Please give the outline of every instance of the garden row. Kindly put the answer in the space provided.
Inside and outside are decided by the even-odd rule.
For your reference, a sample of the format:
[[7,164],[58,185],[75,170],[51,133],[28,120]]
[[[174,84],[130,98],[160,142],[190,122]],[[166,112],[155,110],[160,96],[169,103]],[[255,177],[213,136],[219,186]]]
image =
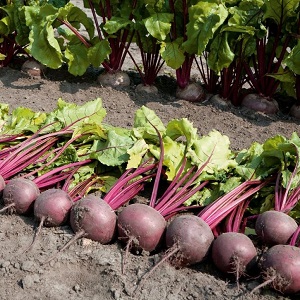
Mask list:
[[[2,179],[3,207],[1,212],[8,211],[20,214],[33,214],[40,223],[32,243],[27,250],[33,247],[43,226],[59,226],[68,222],[75,233],[74,237],[56,253],[49,256],[48,262],[79,238],[84,237],[106,244],[115,241],[116,236],[126,246],[127,252],[131,250],[152,252],[165,251],[162,260],[140,280],[137,288],[150,276],[154,269],[167,260],[176,267],[183,267],[199,263],[210,254],[215,264],[222,272],[235,275],[237,281],[245,275],[254,276],[261,275],[263,283],[253,291],[267,284],[284,293],[300,293],[300,259],[299,236],[300,228],[297,222],[299,218],[300,170],[299,157],[300,139],[295,132],[289,139],[280,135],[271,137],[262,144],[255,142],[249,148],[237,152],[231,151],[229,138],[215,130],[202,137],[187,119],[173,119],[165,126],[153,111],[143,106],[135,112],[134,125],[129,129],[112,126],[103,122],[106,112],[100,99],[90,101],[81,106],[66,103],[60,98],[56,109],[49,113],[43,113],[20,107],[9,113],[9,106],[1,103],[0,172]],[[152,191],[147,203],[140,203],[137,199],[144,189]],[[123,273],[126,266],[123,259]],[[105,195],[100,199],[99,192]]]
[[[21,54],[29,55],[47,67],[57,69],[66,63],[70,73],[74,75],[83,75],[89,66],[104,67],[106,75],[98,77],[101,83],[118,84],[125,84],[129,82],[125,75],[116,76],[122,69],[125,57],[129,56],[140,75],[144,87],[154,86],[156,78],[164,63],[175,70],[178,97],[191,101],[200,101],[204,99],[205,91],[216,94],[236,105],[243,104],[267,113],[278,112],[278,106],[272,99],[275,93],[281,93],[295,98],[295,103],[290,114],[297,116],[300,96],[300,17],[300,6],[298,0],[248,0],[200,1],[194,0],[174,1],[120,1],[84,0],[82,6],[84,10],[68,1],[10,1],[0,0],[0,61],[3,67],[8,65],[13,58]],[[202,84],[191,83],[191,69],[193,65],[197,66]],[[135,43],[140,50],[142,64],[139,63],[130,50],[130,43]],[[249,92],[258,94],[260,98],[248,96]],[[246,82],[251,89],[244,90]]]

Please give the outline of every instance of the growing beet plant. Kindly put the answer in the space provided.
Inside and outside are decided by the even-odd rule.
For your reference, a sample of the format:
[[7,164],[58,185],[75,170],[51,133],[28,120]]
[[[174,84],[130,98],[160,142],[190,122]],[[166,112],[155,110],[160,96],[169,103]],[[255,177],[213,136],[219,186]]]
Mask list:
[[0,14],[0,67],[6,67],[11,63],[13,59],[17,59],[17,55],[29,56],[24,49],[29,42],[28,36],[29,30],[25,23],[25,19],[24,12],[21,8],[25,5],[23,3],[16,1],[1,1]]
[[100,0],[96,1],[86,0],[84,2],[85,7],[90,8],[92,13],[93,19],[98,37],[98,40],[94,39],[93,41],[95,44],[92,53],[95,57],[98,55],[98,51],[102,51],[103,44],[106,43],[106,49],[108,51],[102,65],[106,72],[98,77],[98,81],[102,84],[107,85],[129,85],[130,81],[128,75],[120,72],[130,45],[134,36],[134,13],[139,3],[137,0],[131,1],[106,1]]
[[144,3],[137,9],[136,9],[134,14],[135,20],[135,31],[134,40],[139,48],[141,54],[142,62],[141,66],[137,63],[136,58],[132,55],[130,51],[128,53],[139,73],[143,84],[137,88],[143,90],[142,86],[150,89],[154,86],[156,78],[164,63],[164,61],[160,53],[160,42],[165,40],[170,32],[171,26],[171,22],[173,19],[173,14],[170,13],[164,3],[157,4],[151,3]]
[[255,93],[261,97],[253,96],[250,94],[245,96],[243,100],[243,104],[257,110],[269,113],[276,113],[278,110],[278,104],[274,100],[274,96],[278,89],[280,84],[280,74],[284,75],[283,69],[284,67],[283,62],[286,57],[288,48],[293,48],[295,41],[292,37],[293,34],[298,34],[299,18],[299,1],[275,0],[276,1],[267,0],[261,8],[263,12],[261,26],[265,28],[265,36],[256,35],[255,52],[249,58],[244,60],[244,66],[248,81]]
[[245,81],[243,62],[245,58],[252,54],[253,50],[253,37],[255,34],[260,35],[262,30],[259,27],[262,15],[261,10],[262,2],[258,1],[240,1],[232,6],[230,5],[226,6],[227,17],[215,32],[210,43],[206,46],[207,56],[207,64],[210,70],[212,70],[220,76],[220,82],[217,97],[221,97],[223,100],[232,102],[235,105],[239,105],[241,101],[240,98],[240,93]]
[[[32,56],[38,61],[49,68],[56,69],[60,68],[65,63],[67,63],[69,72],[74,75],[82,75],[91,64],[99,66],[107,55],[107,51],[99,52],[96,58],[93,54],[95,50],[94,44],[90,42],[94,36],[94,25],[92,20],[80,9],[69,2],[67,3],[60,2],[58,6],[48,3],[41,3],[40,5],[24,6],[26,24],[29,29],[29,38],[30,42],[27,48]],[[83,28],[87,31],[87,36],[84,36],[78,31]],[[103,49],[108,49],[103,43]]]

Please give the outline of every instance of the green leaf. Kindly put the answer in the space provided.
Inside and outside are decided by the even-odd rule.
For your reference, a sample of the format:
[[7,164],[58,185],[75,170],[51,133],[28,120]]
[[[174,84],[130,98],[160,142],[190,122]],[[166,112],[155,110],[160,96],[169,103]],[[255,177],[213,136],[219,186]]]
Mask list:
[[228,34],[229,33],[225,32],[217,35],[213,40],[211,44],[209,53],[208,58],[208,64],[209,68],[213,70],[218,74],[225,68],[228,68],[233,61],[235,57],[235,54],[231,49],[228,42]]
[[28,49],[34,58],[39,61],[46,66],[56,69],[62,66],[63,60],[63,56],[58,42],[55,37],[54,29],[52,25],[56,18],[59,10],[48,4],[47,4],[41,7],[36,6],[32,7],[25,7],[25,11],[26,23],[30,30],[29,38],[30,42]]
[[231,16],[228,21],[228,26],[231,27],[242,30],[250,34],[253,34],[254,29],[260,29],[259,27],[261,23],[261,19],[263,15],[262,8],[265,1],[261,0],[241,0],[238,4],[229,8],[229,12]]
[[149,148],[149,146],[145,141],[144,139],[140,139],[135,142],[135,143],[127,152],[129,155],[129,159],[127,163],[127,169],[133,168],[137,168],[141,163],[144,155],[148,152]]
[[[2,129],[2,133],[10,134],[14,134],[23,133],[27,131],[34,133],[44,125],[46,118],[46,113],[36,112],[35,112],[28,108],[20,107],[18,107],[12,111],[10,116],[6,121]],[[6,111],[5,109],[4,112]]]
[[287,22],[289,18],[298,16],[297,15],[297,9],[299,6],[299,0],[265,0],[265,9],[264,16],[263,16],[265,20],[269,18],[274,20],[277,24],[283,23],[283,24]]
[[76,76],[80,76],[84,74],[89,66],[90,64],[88,58],[88,50],[85,45],[82,44],[77,42],[76,44],[68,43],[67,47],[65,51],[65,56],[68,62],[68,72]]
[[106,21],[103,27],[103,28],[107,33],[111,35],[117,32],[122,29],[126,28],[127,26],[131,25],[132,21],[129,20],[124,18],[114,16],[113,15],[111,19]]
[[[182,164],[183,158],[185,157],[186,153],[186,146],[182,143],[175,141],[171,138],[169,136],[165,136],[163,140],[164,148],[165,155],[164,156],[163,165],[167,168],[165,173],[169,181],[173,180],[176,175]],[[153,155],[158,159],[160,158],[160,149],[157,147],[150,147],[150,150]],[[190,166],[190,164],[187,165]]]
[[200,1],[195,5],[189,6],[189,22],[187,25],[187,40],[183,44],[184,49],[189,53],[201,55],[205,49],[210,40],[214,37],[214,34],[225,21],[228,15],[228,11],[223,3],[217,4],[219,3],[204,1]]
[[59,18],[65,20],[69,23],[75,28],[79,30],[80,30],[83,24],[84,28],[88,34],[90,39],[92,39],[94,35],[95,26],[92,19],[88,17],[86,13],[81,9],[80,8],[75,6],[71,3],[69,1],[69,3],[59,9],[58,19]]
[[291,51],[284,61],[288,68],[296,74],[300,75],[300,40],[299,38],[297,44],[293,47]]
[[[86,102],[86,103],[80,106],[73,103],[66,103],[61,97],[57,102],[57,108],[48,114],[46,122],[48,124],[55,122],[53,126],[59,128],[73,124],[75,122],[73,128],[79,126],[83,123],[93,123],[101,125],[102,121],[106,114],[106,110],[102,106],[102,101],[100,97],[94,100]],[[48,130],[52,130],[50,126]]]
[[202,165],[211,157],[207,165],[204,169],[207,173],[213,174],[215,171],[224,170],[228,170],[236,166],[236,162],[233,158],[233,154],[229,147],[230,143],[229,139],[226,135],[222,135],[219,131],[213,130],[207,136],[203,136],[194,142],[192,149],[188,149],[188,153],[187,155],[191,160],[193,164],[200,166]]
[[48,3],[54,6],[55,7],[59,8],[64,6],[70,1],[68,0],[48,0]]
[[25,46],[29,42],[28,37],[29,33],[29,29],[26,25],[24,10],[24,3],[20,1],[14,1],[14,2],[0,8],[8,16],[3,17],[0,21],[0,34],[7,36],[17,31],[18,34],[15,37],[16,42],[21,46]]
[[3,17],[0,21],[0,34],[3,35],[8,35],[10,33],[10,29],[9,22],[10,24],[10,19],[7,15],[6,17]]
[[193,127],[193,125],[188,119],[184,118],[180,119],[174,119],[172,120],[167,124],[166,135],[172,139],[175,140],[180,137],[185,137],[185,141],[184,141],[188,149],[189,148],[190,148],[198,137],[197,133],[197,129]]
[[148,141],[153,141],[151,142],[158,143],[159,141],[158,136],[154,128],[150,123],[151,122],[156,128],[160,133],[163,136],[166,130],[165,127],[160,119],[155,113],[154,111],[146,107],[147,106],[143,106],[135,112],[133,133],[138,139],[142,138]]
[[101,65],[111,52],[111,49],[108,41],[106,40],[98,40],[97,43],[88,49],[88,55],[87,53],[88,59],[88,60],[94,67],[98,67]]
[[160,41],[161,41],[165,40],[170,31],[171,27],[171,22],[173,19],[173,15],[168,13],[157,13],[153,14],[144,20],[144,23],[147,30],[153,37]]
[[182,65],[185,60],[185,57],[184,52],[180,47],[180,41],[177,41],[173,42],[166,42],[168,43],[162,42],[161,44],[160,53],[166,64],[170,67],[176,70],[177,69]]
[[258,172],[258,168],[262,165],[262,157],[261,155],[263,151],[263,147],[264,146],[259,143],[255,142],[253,142],[249,148],[241,151],[237,154],[236,159],[238,165],[236,166],[235,171],[239,175],[246,180],[250,180],[251,178],[256,179],[260,177],[262,175]]
[[295,83],[295,75],[290,70],[286,70],[286,71],[281,70],[275,74],[267,74],[267,76],[272,77],[280,81],[280,82],[291,83]]
[[84,135],[82,139],[84,142],[92,141],[95,139],[107,139],[107,136],[106,131],[102,125],[101,127],[101,124],[92,123],[90,119],[89,122],[90,123],[83,123],[77,124],[77,125],[74,129],[72,136],[73,137],[75,137],[79,135]]
[[105,141],[99,140],[95,140],[92,148],[90,149],[94,152],[89,156],[93,159],[96,159],[105,165],[110,166],[119,166],[128,161],[129,157],[127,150],[132,147],[134,143],[131,137],[117,134],[115,130],[109,130],[107,134],[107,140]]

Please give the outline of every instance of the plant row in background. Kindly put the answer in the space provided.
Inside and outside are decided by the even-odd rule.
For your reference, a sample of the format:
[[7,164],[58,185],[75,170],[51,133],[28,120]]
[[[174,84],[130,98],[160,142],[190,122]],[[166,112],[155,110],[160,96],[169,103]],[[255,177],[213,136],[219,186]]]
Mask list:
[[[34,215],[39,224],[32,242],[24,251],[30,251],[35,244],[43,226],[60,226],[68,221],[75,234],[69,242],[48,258],[46,263],[53,259],[80,237],[85,237],[104,244],[111,243],[117,238],[126,246],[122,269],[125,274],[127,252],[131,250],[164,253],[160,262],[138,281],[138,289],[159,265],[166,261],[177,267],[183,267],[202,262],[210,254],[214,264],[231,279],[233,272],[237,281],[244,276],[261,276],[262,282],[254,291],[266,285],[287,294],[300,292],[300,247],[298,221],[300,217],[299,195],[300,165],[299,159],[300,139],[296,132],[289,138],[279,135],[271,137],[262,144],[255,142],[247,149],[232,152],[228,137],[214,130],[201,137],[188,119],[172,119],[165,126],[155,112],[144,106],[135,112],[133,128],[128,129],[112,126],[103,122],[106,114],[100,98],[79,106],[59,99],[56,109],[49,113],[43,113],[20,107],[9,113],[9,106],[1,103],[0,169],[3,204],[2,212],[8,211],[20,214]],[[144,189],[150,197],[140,201]]]
[[[84,10],[65,0],[57,1],[1,1],[0,20],[0,58],[3,66],[8,65],[12,57],[20,53],[25,53],[50,68],[56,69],[67,63],[70,74],[83,75],[89,66],[105,68],[105,75],[99,76],[99,81],[104,84],[129,84],[129,79],[124,75],[119,75],[126,56],[130,56],[140,75],[143,86],[149,87],[153,86],[163,63],[175,70],[178,97],[192,101],[200,101],[204,99],[203,86],[207,92],[216,94],[226,101],[230,101],[235,105],[242,104],[267,113],[278,112],[278,106],[272,97],[277,93],[294,97],[295,101],[291,114],[297,116],[300,96],[300,20],[299,15],[300,9],[299,0],[252,0],[162,1],[119,1],[83,0]],[[191,69],[193,65],[198,67],[201,85],[191,82]],[[130,43],[135,43],[140,50],[142,64],[138,63],[130,49]],[[91,17],[86,16],[86,11],[90,12]],[[245,84],[251,87],[245,91]]]

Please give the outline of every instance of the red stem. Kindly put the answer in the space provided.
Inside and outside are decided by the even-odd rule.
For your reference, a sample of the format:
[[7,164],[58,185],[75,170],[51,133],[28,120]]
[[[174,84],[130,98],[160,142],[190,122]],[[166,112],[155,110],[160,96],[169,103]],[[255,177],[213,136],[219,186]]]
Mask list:
[[70,29],[84,45],[88,48],[92,47],[91,46],[91,44],[87,41],[86,40],[69,22],[59,18],[56,19],[59,21]]

